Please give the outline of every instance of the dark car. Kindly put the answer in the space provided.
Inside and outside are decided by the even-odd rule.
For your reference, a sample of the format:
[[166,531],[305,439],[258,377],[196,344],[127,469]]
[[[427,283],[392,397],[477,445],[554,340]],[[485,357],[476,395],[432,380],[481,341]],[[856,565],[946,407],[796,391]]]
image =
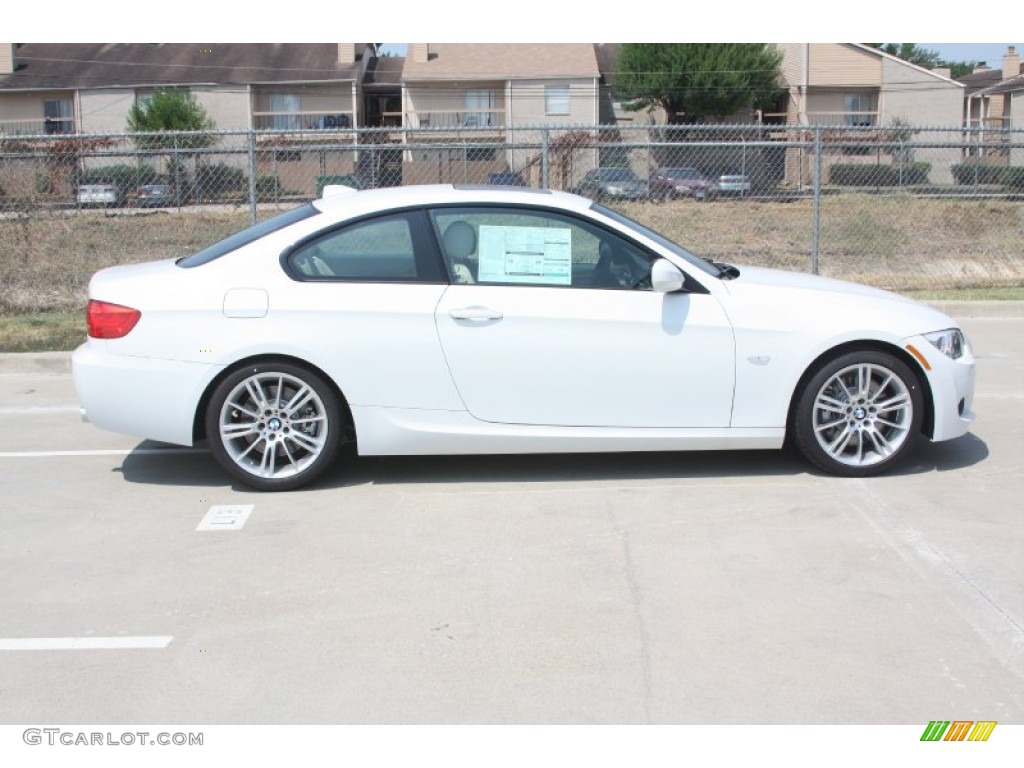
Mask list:
[[637,200],[646,199],[649,194],[648,185],[636,176],[634,172],[627,168],[599,168],[588,171],[580,183],[571,191],[583,196],[599,200],[619,199],[624,200]]
[[179,205],[181,201],[173,184],[155,183],[140,186],[136,189],[136,204],[141,207],[166,207]]
[[661,168],[651,174],[649,183],[652,197],[659,199],[667,199],[681,197],[692,197],[698,200],[710,199],[718,195],[719,191],[718,185],[705,177],[695,168],[679,167]]
[[520,173],[516,172],[497,172],[488,174],[488,185],[527,187],[528,186]]

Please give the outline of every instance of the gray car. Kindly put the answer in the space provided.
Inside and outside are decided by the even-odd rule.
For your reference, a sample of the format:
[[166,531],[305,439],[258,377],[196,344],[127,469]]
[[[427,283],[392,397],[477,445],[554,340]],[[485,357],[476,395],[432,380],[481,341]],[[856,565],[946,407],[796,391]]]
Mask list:
[[583,196],[599,200],[619,199],[632,200],[639,200],[646,199],[649,195],[649,186],[630,169],[618,167],[609,167],[590,170],[572,191]]

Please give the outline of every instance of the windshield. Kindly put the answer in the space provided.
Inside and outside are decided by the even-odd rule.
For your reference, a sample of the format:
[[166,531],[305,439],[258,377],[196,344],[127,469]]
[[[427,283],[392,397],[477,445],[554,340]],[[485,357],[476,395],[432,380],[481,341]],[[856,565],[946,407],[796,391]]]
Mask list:
[[635,181],[638,179],[630,169],[602,169],[600,172],[601,179],[605,181]]
[[311,204],[307,204],[281,214],[243,230],[196,253],[178,260],[176,264],[181,267],[188,268],[200,266],[294,223],[318,214],[320,212]]
[[641,234],[689,263],[707,274],[717,277],[721,277],[721,270],[709,262],[693,254],[667,238],[630,218],[611,209],[596,203],[591,206],[591,210],[599,213]]

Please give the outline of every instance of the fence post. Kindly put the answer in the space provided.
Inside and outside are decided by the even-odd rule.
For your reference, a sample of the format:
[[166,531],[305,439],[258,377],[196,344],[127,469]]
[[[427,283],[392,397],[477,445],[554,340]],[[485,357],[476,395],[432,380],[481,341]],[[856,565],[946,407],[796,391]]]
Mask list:
[[257,193],[255,139],[255,134],[254,129],[250,128],[247,135],[248,137],[249,195],[250,209],[249,213],[250,225],[255,225],[257,220]]
[[821,201],[822,191],[821,186],[823,165],[822,160],[822,149],[821,126],[814,126],[814,171],[812,180],[813,184],[813,215],[811,273],[815,275],[819,274],[820,237],[821,221]]
[[546,189],[550,188],[549,177],[549,132],[545,127],[541,134],[541,188]]

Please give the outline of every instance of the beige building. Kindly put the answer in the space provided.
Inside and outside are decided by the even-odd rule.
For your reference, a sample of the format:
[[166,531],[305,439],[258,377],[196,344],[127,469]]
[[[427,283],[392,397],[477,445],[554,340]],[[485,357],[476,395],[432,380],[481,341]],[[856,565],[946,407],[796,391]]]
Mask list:
[[357,126],[360,116],[361,79],[371,56],[365,44],[343,43],[309,44],[74,44],[0,43],[0,128],[7,134],[110,133],[125,131],[129,108],[159,88],[184,88],[193,94],[221,130],[333,128]]
[[970,138],[981,146],[971,155],[985,165],[1024,165],[1024,149],[1014,145],[1010,135],[1003,131],[1010,129],[1024,130],[1024,64],[1014,46],[1009,46],[1002,60],[1000,69],[995,69],[982,65],[971,74],[959,79],[966,87],[964,110],[964,124],[970,131]]
[[[785,118],[786,124],[835,126],[828,134],[830,140],[824,167],[824,181],[828,182],[828,169],[835,164],[893,164],[911,162],[914,158],[894,152],[872,151],[872,146],[891,140],[891,134],[857,129],[905,125],[951,129],[962,124],[965,85],[949,78],[949,72],[928,70],[866,45],[854,43],[790,43],[777,45],[783,54],[783,84],[789,96]],[[959,149],[928,149],[929,179],[934,183],[952,182],[952,167],[962,159]],[[812,172],[808,158],[798,158],[790,151],[786,165],[786,180],[794,184],[807,183]],[[917,143],[938,143],[956,141],[959,137],[940,131],[915,130],[910,141]]]
[[[537,148],[517,148],[514,127],[524,137],[529,128],[548,126],[593,126],[599,123],[598,101],[600,76],[593,44],[444,44],[410,43],[402,75],[403,125],[409,128],[428,128],[430,134],[415,134],[420,146],[407,153],[408,172],[418,180],[485,182],[487,173],[509,170],[532,176],[539,173]],[[433,150],[428,147],[431,140],[450,142],[454,137],[467,143],[465,154]],[[585,173],[595,160],[579,160],[561,183],[566,184]],[[549,136],[557,141],[558,131]]]

